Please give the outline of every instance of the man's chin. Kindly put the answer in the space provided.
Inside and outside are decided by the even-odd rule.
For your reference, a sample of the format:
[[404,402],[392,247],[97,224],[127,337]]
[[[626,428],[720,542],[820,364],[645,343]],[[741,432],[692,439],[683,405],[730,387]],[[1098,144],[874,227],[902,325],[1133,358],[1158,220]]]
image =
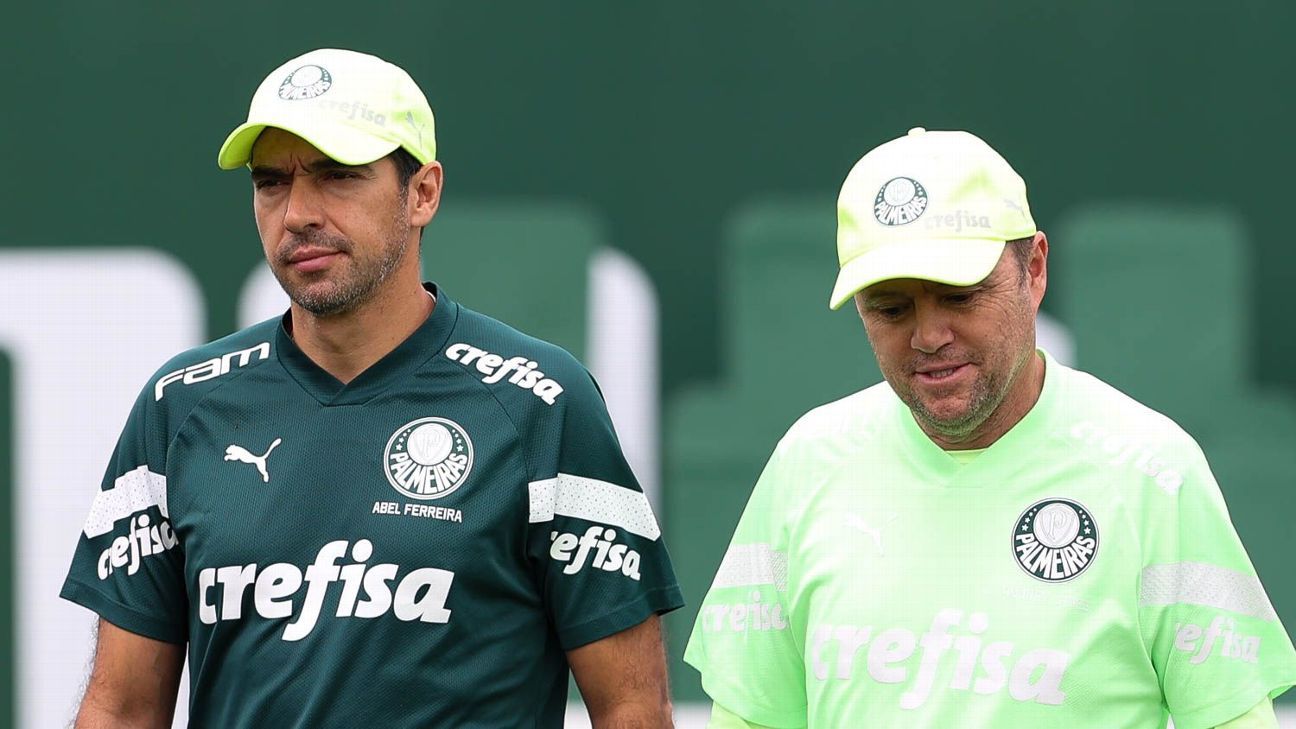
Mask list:
[[299,307],[313,315],[323,317],[336,315],[345,313],[355,306],[350,297],[345,296],[333,286],[302,286],[288,292],[290,300]]
[[955,403],[946,401],[934,402],[920,401],[919,406],[916,410],[918,417],[929,425],[942,432],[960,432],[966,429],[975,419],[970,403],[964,402]]
[[962,393],[951,393],[943,396],[918,396],[917,400],[919,405],[934,418],[942,420],[956,420],[967,417],[972,408],[971,398]]

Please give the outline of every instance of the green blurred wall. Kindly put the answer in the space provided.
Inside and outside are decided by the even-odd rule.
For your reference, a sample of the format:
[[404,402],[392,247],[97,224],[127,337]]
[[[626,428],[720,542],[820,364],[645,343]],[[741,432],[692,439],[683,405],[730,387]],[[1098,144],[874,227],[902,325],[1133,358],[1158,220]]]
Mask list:
[[[832,191],[861,152],[914,126],[974,129],[1011,159],[1030,184],[1036,219],[1045,229],[1073,204],[1110,199],[1221,203],[1241,212],[1257,245],[1255,375],[1260,382],[1296,388],[1296,347],[1287,288],[1296,271],[1288,177],[1296,166],[1296,147],[1286,135],[1296,104],[1289,77],[1296,64],[1296,6],[1289,2],[970,2],[943,0],[921,3],[805,2],[487,2],[355,3],[324,0],[314,3],[28,3],[7,7],[0,23],[0,247],[89,245],[157,247],[174,253],[201,277],[214,337],[234,327],[236,286],[259,256],[246,181],[213,165],[218,144],[243,115],[250,92],[270,68],[311,46],[336,45],[376,52],[406,67],[423,85],[438,113],[439,147],[447,178],[445,206],[465,198],[504,197],[583,201],[603,214],[613,241],[644,264],[661,293],[664,395],[716,376],[716,246],[726,215],[754,195]],[[9,580],[0,578],[0,614],[8,614]],[[10,411],[8,387],[0,389],[0,415]],[[432,227],[424,245],[449,245]],[[7,502],[0,499],[0,528],[8,526]],[[1053,287],[1067,286],[1066,271],[1055,271]]]
[[[1287,195],[1296,152],[1284,129],[1296,112],[1289,74],[1296,67],[1295,6],[1288,2],[1180,2],[994,3],[700,2],[606,3],[432,2],[372,5],[324,0],[307,6],[264,3],[72,3],[65,0],[11,7],[0,34],[5,174],[0,175],[0,245],[141,244],[170,249],[204,277],[214,335],[233,327],[231,278],[242,275],[259,256],[244,183],[214,167],[216,147],[244,113],[250,92],[271,67],[312,46],[339,45],[377,52],[407,67],[425,88],[438,113],[439,148],[447,173],[446,206],[462,196],[534,196],[587,201],[606,216],[613,240],[645,265],[662,291],[666,391],[715,373],[715,245],[724,216],[740,202],[768,192],[832,191],[862,151],[915,125],[971,128],[995,144],[1029,180],[1037,220],[1046,229],[1070,204],[1110,198],[1225,202],[1246,216],[1261,247],[1256,310],[1271,333],[1290,309],[1282,288],[1296,272]],[[1296,385],[1296,342],[1286,335],[1256,341],[1261,379]],[[432,229],[427,244],[451,246]]]

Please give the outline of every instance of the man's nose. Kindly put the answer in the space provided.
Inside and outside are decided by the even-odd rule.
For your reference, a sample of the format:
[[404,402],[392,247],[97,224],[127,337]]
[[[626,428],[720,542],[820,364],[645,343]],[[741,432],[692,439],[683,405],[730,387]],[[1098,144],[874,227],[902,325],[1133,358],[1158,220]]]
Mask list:
[[915,325],[911,339],[911,347],[928,354],[934,354],[943,347],[953,341],[954,337],[950,324],[948,316],[935,307],[915,304]]
[[283,226],[291,232],[299,233],[310,227],[320,227],[323,223],[322,209],[318,191],[310,178],[299,176],[291,180],[284,215]]

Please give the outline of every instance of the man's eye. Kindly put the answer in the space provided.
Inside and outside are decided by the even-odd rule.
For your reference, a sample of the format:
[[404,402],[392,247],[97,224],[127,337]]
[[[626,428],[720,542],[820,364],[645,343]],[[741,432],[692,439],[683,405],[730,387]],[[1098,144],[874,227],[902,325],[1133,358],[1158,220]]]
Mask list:
[[254,188],[257,190],[265,190],[276,186],[282,184],[282,180],[267,178],[254,180]]
[[968,304],[973,300],[975,294],[968,293],[951,294],[945,297],[949,303],[957,305]]
[[354,179],[359,178],[357,174],[351,171],[345,170],[332,170],[325,175],[326,179],[335,180],[339,180]]
[[897,306],[882,306],[874,309],[875,313],[886,319],[896,319],[903,315],[904,310],[903,307]]

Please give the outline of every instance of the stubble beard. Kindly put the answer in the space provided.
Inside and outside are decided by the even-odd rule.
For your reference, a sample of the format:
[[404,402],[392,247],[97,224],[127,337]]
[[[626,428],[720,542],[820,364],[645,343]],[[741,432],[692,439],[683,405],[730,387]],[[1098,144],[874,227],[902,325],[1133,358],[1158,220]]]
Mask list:
[[[409,232],[393,224],[382,249],[375,257],[364,259],[353,256],[355,245],[348,239],[313,230],[294,236],[279,248],[275,256],[277,264],[271,267],[281,286],[294,304],[317,317],[337,316],[353,311],[372,299],[382,284],[391,277],[403,260],[409,246]],[[325,272],[331,285],[321,286],[314,282],[299,284],[291,279],[288,260],[294,251],[305,245],[323,246],[347,254],[351,264],[345,271]]]
[[967,406],[962,414],[951,417],[942,417],[933,412],[911,388],[898,394],[927,432],[938,433],[943,439],[953,442],[965,440],[979,429],[998,408],[1005,398],[1008,388],[998,375],[993,373],[979,372],[971,387]]

